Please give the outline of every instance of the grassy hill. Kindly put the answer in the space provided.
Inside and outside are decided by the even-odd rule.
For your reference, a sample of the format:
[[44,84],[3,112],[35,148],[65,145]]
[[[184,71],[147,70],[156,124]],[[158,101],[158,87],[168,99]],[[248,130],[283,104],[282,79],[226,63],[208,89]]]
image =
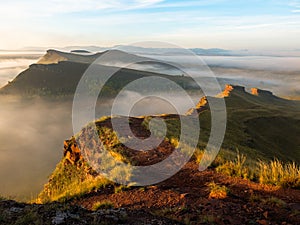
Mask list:
[[[73,96],[77,86],[84,73],[93,61],[104,54],[106,52],[89,55],[83,55],[71,53],[66,53],[53,50],[49,50],[46,55],[41,58],[37,64],[33,64],[29,68],[18,75],[13,81],[8,83],[7,85],[0,89],[0,94],[5,94],[27,96]],[[146,61],[150,59],[129,54],[121,51],[113,50],[106,59],[102,62],[103,64],[92,67],[96,71],[86,82],[88,88],[87,91],[92,94],[97,91],[100,84],[102,84],[102,78],[101,74],[108,73],[113,69],[120,69],[108,81],[103,88],[102,95],[106,97],[113,97],[127,84],[140,78],[155,76],[166,78],[177,83],[186,90],[199,90],[195,83],[190,77],[182,76],[183,75],[174,76],[156,73],[124,68],[120,68],[107,65],[106,64],[114,65],[115,64],[126,64],[126,59],[131,58],[129,59],[139,61],[141,60]],[[159,82],[148,85],[148,90],[143,87],[143,91],[154,91],[166,92],[170,91],[171,87],[167,87]]]
[[[234,86],[227,86],[226,90],[230,87],[230,91],[223,91],[227,94],[225,98],[228,116],[226,135],[219,155],[212,166],[217,167],[235,160],[237,148],[239,152],[239,163],[247,165],[246,177],[256,180],[260,179],[259,174],[260,160],[267,163],[275,158],[286,163],[293,161],[300,165],[299,131],[300,127],[299,103],[278,98],[269,92],[260,90],[258,95],[245,92],[244,87]],[[114,157],[120,160],[133,165],[151,165],[163,160],[171,154],[180,141],[180,121],[178,115],[161,115],[161,116],[129,118],[129,122],[132,132],[138,137],[143,139],[149,136],[148,124],[151,119],[159,117],[164,120],[167,125],[167,134],[163,142],[153,150],[147,151],[135,151],[123,144],[131,141],[128,133],[122,131],[117,134],[112,128],[112,121],[122,127],[122,124],[128,123],[128,117],[105,117],[95,122],[100,139],[105,145],[98,145],[99,143],[91,139],[92,129],[91,124],[84,128],[76,136],[65,142],[64,157],[51,176],[49,182],[40,196],[41,201],[55,200],[87,192],[112,184],[99,176],[80,154],[82,150],[88,155],[97,149],[101,151],[107,151]],[[201,129],[197,149],[193,160],[200,161],[210,133],[210,117],[209,102],[218,98],[207,97],[208,103],[202,100],[199,108],[195,108],[201,125]],[[115,163],[103,159],[98,160],[106,165],[112,176],[121,176],[117,171],[113,170]],[[158,138],[161,133],[160,128],[154,125],[154,133]],[[140,176],[128,171],[123,176]],[[188,143],[184,143],[183,148],[189,148]],[[189,124],[191,131],[194,129],[193,124]]]

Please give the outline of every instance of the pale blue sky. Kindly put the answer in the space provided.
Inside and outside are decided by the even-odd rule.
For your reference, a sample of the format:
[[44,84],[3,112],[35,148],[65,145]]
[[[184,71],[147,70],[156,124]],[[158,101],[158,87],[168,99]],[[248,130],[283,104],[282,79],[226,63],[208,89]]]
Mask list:
[[0,25],[1,29],[0,42],[0,49],[14,49],[29,46],[55,46],[59,47],[73,45],[90,45],[109,46],[121,44],[128,44],[143,41],[161,41],[174,43],[183,47],[221,48],[232,49],[275,50],[280,49],[285,50],[300,49],[300,0],[251,0],[247,1],[237,0],[112,0],[49,0],[45,1],[39,0],[16,0],[4,1],[0,0]]

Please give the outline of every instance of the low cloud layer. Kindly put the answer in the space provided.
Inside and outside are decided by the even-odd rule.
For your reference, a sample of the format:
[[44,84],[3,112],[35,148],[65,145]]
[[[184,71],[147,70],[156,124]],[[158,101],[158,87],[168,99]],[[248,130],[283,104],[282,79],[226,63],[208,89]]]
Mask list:
[[0,100],[0,165],[0,176],[1,182],[0,191],[1,195],[14,197],[20,199],[34,197],[41,189],[46,182],[48,175],[52,172],[62,155],[63,141],[72,135],[71,124],[70,104],[46,103],[39,100],[31,100],[30,102],[22,101],[18,99],[9,97],[1,97]]
[[13,80],[18,74],[26,69],[30,65],[36,62],[37,60],[41,55],[40,53],[31,53],[23,52],[25,53],[19,52],[1,52],[0,50],[0,88],[7,84],[7,82]]

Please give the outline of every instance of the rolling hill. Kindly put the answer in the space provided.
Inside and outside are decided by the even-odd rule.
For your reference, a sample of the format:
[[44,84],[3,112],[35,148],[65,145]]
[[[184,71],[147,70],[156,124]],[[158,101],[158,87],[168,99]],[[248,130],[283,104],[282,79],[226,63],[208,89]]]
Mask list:
[[[60,52],[55,50],[48,50],[46,55],[41,58],[37,63],[32,65],[26,70],[19,74],[13,81],[8,83],[7,85],[0,89],[0,94],[28,96],[73,96],[77,86],[84,73],[92,62],[106,52],[89,55],[91,54],[84,55]],[[117,65],[121,66],[126,64],[126,59],[130,58],[130,60],[141,61],[141,66],[149,59],[133,55],[116,50],[111,50],[109,56],[98,65],[92,68],[96,71],[91,78],[87,81],[88,91],[92,93],[98,90],[99,83],[101,83],[101,74],[106,73],[112,70],[118,70],[108,81],[105,85],[102,94],[107,97],[113,97],[127,84],[140,78],[155,76],[163,77],[175,82],[185,89],[188,90],[200,90],[196,86],[194,81],[189,77],[180,75],[174,76],[150,72],[126,68],[117,67],[112,65]],[[152,91],[154,85],[156,90],[165,92],[170,91],[170,87],[162,86],[160,82],[159,82],[151,86],[148,91]]]

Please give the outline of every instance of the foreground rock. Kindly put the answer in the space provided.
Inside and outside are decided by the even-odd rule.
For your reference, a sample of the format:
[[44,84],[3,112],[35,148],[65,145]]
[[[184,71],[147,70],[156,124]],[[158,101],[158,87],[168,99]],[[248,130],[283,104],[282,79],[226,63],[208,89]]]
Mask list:
[[0,201],[0,224],[7,225],[33,224],[54,225],[78,225],[89,224],[87,225],[109,224],[113,225],[122,224],[144,225],[157,224],[165,225],[180,224],[165,218],[161,218],[157,216],[154,216],[142,210],[127,210],[122,208],[116,209],[105,209],[93,211],[85,209],[81,207],[68,204],[58,203],[54,203],[41,205],[33,204],[24,204],[13,201]]

